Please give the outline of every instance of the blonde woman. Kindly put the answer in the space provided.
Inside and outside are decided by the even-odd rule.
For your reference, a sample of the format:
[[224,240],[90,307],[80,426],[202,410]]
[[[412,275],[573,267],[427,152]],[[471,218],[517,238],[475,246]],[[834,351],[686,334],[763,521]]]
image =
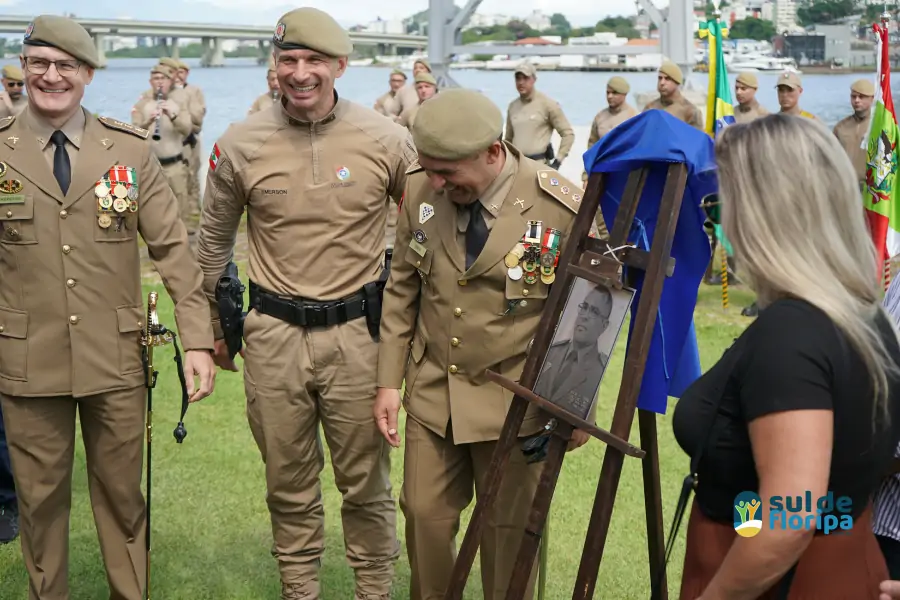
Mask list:
[[761,312],[721,359],[680,398],[673,421],[675,437],[696,466],[696,496],[690,515],[680,600],[730,600],[773,599],[808,600],[879,599],[879,584],[889,576],[872,528],[871,497],[887,471],[900,435],[900,372],[895,361],[900,354],[896,328],[881,306],[876,278],[876,257],[864,219],[855,172],[840,144],[820,122],[778,114],[727,128],[716,143],[723,228],[748,282],[756,291]]

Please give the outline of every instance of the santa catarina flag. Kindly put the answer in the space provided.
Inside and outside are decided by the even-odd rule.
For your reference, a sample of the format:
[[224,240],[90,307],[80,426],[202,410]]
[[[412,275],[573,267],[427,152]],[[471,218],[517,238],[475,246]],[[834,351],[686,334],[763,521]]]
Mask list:
[[875,24],[873,28],[877,38],[877,67],[876,92],[867,144],[866,184],[863,193],[863,201],[872,237],[880,260],[888,260],[900,254],[900,183],[898,176],[897,142],[900,136],[891,93],[888,29]]

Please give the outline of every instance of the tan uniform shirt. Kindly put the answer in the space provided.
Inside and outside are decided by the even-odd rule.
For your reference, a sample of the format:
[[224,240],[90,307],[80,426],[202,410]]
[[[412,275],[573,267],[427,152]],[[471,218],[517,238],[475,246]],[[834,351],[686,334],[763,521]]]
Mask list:
[[643,112],[656,109],[665,111],[688,124],[697,128],[703,130],[705,125],[702,118],[700,110],[692,103],[683,96],[680,92],[676,92],[673,98],[669,101],[665,101],[661,98],[656,99],[650,103],[644,108]]
[[271,107],[276,103],[272,92],[268,92],[257,97],[251,106],[248,112],[248,115],[265,110]]
[[374,109],[381,114],[390,117],[397,115],[400,112],[399,101],[395,92],[390,90],[379,97],[375,102]]
[[412,128],[418,111],[422,103],[418,103],[406,109],[403,112],[400,116],[398,123],[408,128]]
[[617,126],[632,117],[638,114],[637,109],[626,103],[624,103],[614,111],[608,107],[599,112],[595,117],[592,123],[587,147],[589,149],[593,146],[604,136]]
[[[144,380],[139,338],[147,314],[141,284],[139,236],[145,241],[152,261],[174,301],[177,330],[184,350],[213,348],[208,304],[201,291],[202,275],[193,258],[184,226],[178,217],[178,204],[146,142],[149,132],[112,119],[96,118],[84,109],[60,129],[68,136],[66,146],[72,169],[68,193],[63,195],[52,171],[55,147],[49,140],[54,129],[27,109],[20,116],[0,120],[0,168],[3,178],[21,191],[0,194],[0,344],[0,393],[17,396],[88,395],[140,386]],[[137,182],[138,188],[125,212],[105,212],[95,189],[109,181]],[[101,227],[102,215],[111,216],[111,226]]]
[[770,114],[768,110],[755,99],[746,104],[738,104],[734,109],[734,113],[735,123],[739,124],[743,123],[747,123]]
[[204,285],[216,319],[215,286],[230,259],[242,213],[248,210],[249,278],[263,288],[274,293],[323,301],[351,296],[365,284],[377,279],[382,269],[385,246],[385,232],[390,199],[401,201],[408,167],[417,158],[409,131],[369,109],[340,98],[331,114],[316,123],[301,122],[289,116],[285,110],[261,112],[230,126],[213,148],[203,204],[202,226],[198,246],[198,257],[205,275]]
[[[469,219],[459,215],[460,209],[444,195],[434,191],[418,164],[411,168],[404,202],[400,213],[391,274],[385,291],[378,364],[377,386],[398,389],[405,380],[404,406],[408,416],[444,438],[452,420],[452,441],[457,444],[498,440],[513,394],[486,379],[485,372],[489,368],[515,381],[521,377],[528,345],[533,338],[548,296],[549,286],[539,280],[533,284],[510,278],[504,259],[523,237],[529,220],[541,221],[543,233],[549,226],[560,231],[560,249],[564,248],[581,199],[579,187],[555,171],[522,156],[513,146],[506,146],[508,163],[480,200],[491,232],[482,252],[467,271],[465,265],[464,231]],[[528,410],[521,434],[535,433],[545,420],[533,404]],[[413,234],[418,231],[423,242],[417,243]]]
[[399,89],[396,94],[395,99],[396,101],[392,108],[396,112],[392,113],[396,116],[402,115],[403,112],[419,104],[418,94],[415,88],[415,82],[410,82]]
[[839,121],[834,128],[833,132],[847,153],[856,172],[858,180],[862,183],[866,178],[867,147],[862,143],[867,139],[871,117],[871,109],[865,116],[861,118],[853,114]]
[[23,94],[15,100],[11,99],[13,110],[9,111],[4,103],[0,102],[0,118],[11,116],[16,116],[22,113],[28,105],[27,95]]
[[571,150],[575,140],[574,130],[565,116],[559,103],[535,89],[529,98],[519,97],[512,101],[508,107],[504,140],[518,147],[527,156],[535,157],[544,154],[551,141],[553,130],[557,131],[561,138],[560,146],[556,158],[563,162]]
[[203,123],[207,110],[204,96],[200,88],[191,84],[185,84],[180,89],[186,93],[189,100],[188,106],[192,124],[192,132],[197,135],[201,132]]
[[188,102],[185,94],[180,90],[172,90],[167,97],[178,104],[180,108],[174,118],[164,113],[160,115],[158,120],[151,117],[158,104],[155,99],[141,99],[133,108],[131,112],[133,125],[151,131],[151,136],[155,134],[158,125],[159,140],[151,140],[154,151],[158,159],[170,159],[183,153],[183,141],[191,132],[192,127],[190,114],[185,108]]
[[795,116],[800,116],[815,120],[819,120],[816,116],[802,109],[797,104],[793,109],[787,110],[780,110],[781,113],[790,115]]

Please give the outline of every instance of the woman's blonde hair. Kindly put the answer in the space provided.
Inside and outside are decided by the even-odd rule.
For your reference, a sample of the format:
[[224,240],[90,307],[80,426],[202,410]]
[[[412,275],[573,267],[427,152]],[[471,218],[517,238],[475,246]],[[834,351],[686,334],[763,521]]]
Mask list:
[[875,320],[879,312],[888,322],[897,340],[897,328],[882,306],[878,279],[883,267],[878,258],[866,222],[857,175],[847,155],[832,132],[819,123],[805,118],[775,114],[745,124],[730,126],[723,131],[716,143],[723,231],[734,252],[736,261],[757,293],[760,308],[784,296],[801,299],[822,310],[843,333],[858,352],[870,374],[875,395],[875,412],[885,415],[890,377],[900,372]]

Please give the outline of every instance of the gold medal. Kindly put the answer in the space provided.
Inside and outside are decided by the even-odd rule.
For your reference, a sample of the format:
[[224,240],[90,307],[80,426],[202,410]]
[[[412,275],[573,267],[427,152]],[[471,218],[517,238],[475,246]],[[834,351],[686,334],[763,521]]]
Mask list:
[[519,261],[519,257],[512,252],[511,252],[506,255],[504,261],[505,265],[510,269],[514,268],[518,265]]
[[109,188],[105,184],[101,183],[95,187],[95,195],[99,198],[104,198],[108,196],[109,192]]
[[113,190],[113,193],[116,198],[123,199],[127,197],[128,191],[126,187],[122,183],[118,183]]
[[105,214],[101,214],[98,219],[98,223],[100,227],[105,229],[111,226],[112,221],[109,215]]
[[116,212],[121,213],[128,209],[128,201],[120,197],[115,199],[113,203],[113,207]]
[[551,272],[549,275],[542,273],[540,278],[543,283],[547,285],[548,285],[552,284],[555,280],[555,273]]

